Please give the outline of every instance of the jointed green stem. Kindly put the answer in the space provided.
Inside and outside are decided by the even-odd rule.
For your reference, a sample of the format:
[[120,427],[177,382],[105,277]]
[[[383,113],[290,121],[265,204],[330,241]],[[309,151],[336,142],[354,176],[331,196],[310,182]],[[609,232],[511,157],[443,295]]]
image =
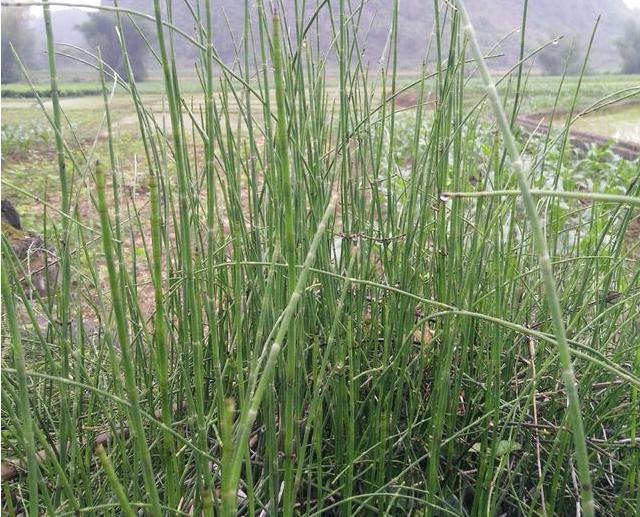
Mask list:
[[102,242],[107,266],[113,308],[116,321],[118,339],[122,356],[122,365],[125,376],[125,387],[130,404],[130,425],[136,448],[141,458],[144,480],[154,515],[161,515],[159,492],[157,488],[149,449],[145,434],[140,408],[138,389],[135,376],[133,357],[131,351],[126,312],[121,297],[121,280],[118,276],[113,248],[113,242],[106,198],[106,175],[102,165],[96,164],[95,172],[98,198],[98,208],[103,236]]
[[[288,120],[285,102],[284,72],[283,68],[281,22],[279,14],[275,13],[272,18],[273,26],[273,67],[278,120],[276,129],[277,133],[276,138],[278,177],[284,210],[284,223],[281,240],[284,244],[286,258],[288,265],[288,277],[287,281],[289,297],[293,297],[296,281],[296,248],[291,173],[289,161],[288,138]],[[295,330],[295,320],[290,318],[289,323],[286,359],[286,381],[285,406],[282,418],[284,425],[284,441],[285,489],[283,509],[286,515],[291,515],[293,510],[294,467],[293,454],[295,449],[296,439],[294,435],[295,419],[295,410],[298,403],[296,380],[298,369],[298,361],[297,338]]]
[[[640,198],[632,196],[585,192],[557,191],[551,190],[529,190],[532,197],[552,197],[570,199],[576,199],[588,201],[594,201],[618,204],[626,204],[632,206],[640,206]],[[490,191],[464,192],[442,192],[439,199],[444,202],[453,199],[491,197],[514,197],[523,196],[522,190],[494,190]]]
[[[22,426],[21,432],[27,458],[29,497],[29,514],[38,516],[38,487],[39,471],[34,438],[34,430],[29,398],[29,387],[26,374],[25,358],[12,290],[9,282],[7,258],[4,258],[1,269],[1,286],[3,307],[6,312],[6,319],[8,324],[18,383],[19,403],[19,410]],[[8,243],[3,236],[2,240],[3,256],[8,257]]]
[[278,357],[303,292],[310,269],[314,261],[323,236],[335,208],[335,199],[332,199],[328,205],[319,224],[298,277],[294,290],[285,309],[275,338],[270,348],[266,363],[254,394],[248,402],[248,406],[243,410],[237,431],[237,437],[230,472],[223,473],[223,499],[225,505],[223,514],[228,517],[235,515],[235,500],[242,462],[244,456],[252,426],[257,416],[264,395],[273,378]]
[[587,447],[577,385],[570,352],[566,336],[562,313],[549,254],[542,226],[524,168],[523,163],[502,104],[486,64],[463,0],[455,0],[460,9],[465,24],[464,29],[469,37],[472,54],[476,60],[491,103],[505,142],[506,147],[519,183],[528,219],[531,224],[548,302],[562,368],[562,379],[565,385],[568,401],[569,420],[573,430],[582,502],[582,510],[586,517],[593,517],[595,510]]

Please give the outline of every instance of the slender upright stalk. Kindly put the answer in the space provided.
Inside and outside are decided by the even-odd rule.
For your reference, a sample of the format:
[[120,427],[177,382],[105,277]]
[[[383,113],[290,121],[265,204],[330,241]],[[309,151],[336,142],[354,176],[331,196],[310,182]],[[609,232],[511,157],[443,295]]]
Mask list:
[[207,301],[206,305],[210,331],[210,346],[215,376],[216,401],[219,415],[223,414],[225,390],[223,383],[221,359],[217,320],[217,312],[215,299],[216,293],[216,274],[215,270],[217,239],[217,198],[214,161],[214,138],[217,132],[216,121],[214,117],[214,102],[213,91],[214,87],[213,66],[213,53],[214,49],[213,36],[212,1],[207,0],[205,4],[206,31],[205,94],[205,113],[206,129],[208,138],[205,145],[205,166],[206,184],[207,251]]
[[18,384],[19,403],[18,404],[21,421],[21,433],[27,459],[27,470],[29,493],[29,514],[34,516],[39,514],[38,507],[38,493],[39,469],[36,454],[33,423],[29,399],[30,389],[27,380],[24,351],[11,287],[7,270],[8,266],[4,258],[8,256],[10,252],[4,249],[8,244],[3,236],[2,240],[3,254],[3,264],[1,268],[1,287],[2,299],[11,342]]
[[[190,188],[188,173],[188,160],[185,145],[184,130],[180,113],[181,104],[172,46],[168,50],[165,41],[160,0],[154,0],[154,11],[162,68],[169,107],[174,146],[175,162],[178,181],[178,199],[180,218],[181,265],[184,271],[184,281],[183,285],[184,299],[189,309],[184,316],[182,324],[193,352],[193,367],[195,400],[196,408],[197,439],[200,447],[204,450],[208,449],[204,404],[204,363],[202,329],[201,305],[195,291],[196,287],[193,266],[191,231]],[[205,515],[213,515],[213,480],[207,461],[198,461],[198,468],[203,484],[201,499]]]
[[[294,228],[294,216],[288,146],[288,121],[285,100],[286,93],[285,89],[282,50],[282,44],[281,21],[278,13],[274,12],[272,19],[273,27],[272,57],[274,70],[274,77],[278,119],[276,141],[279,184],[284,205],[284,226],[282,236],[288,268],[288,275],[287,284],[289,297],[293,296],[296,283],[296,246]],[[284,426],[284,468],[285,472],[284,501],[283,508],[286,516],[293,513],[294,466],[293,454],[295,450],[296,439],[295,432],[295,413],[298,399],[297,394],[296,378],[299,366],[297,362],[297,345],[294,319],[290,319],[289,338],[287,342],[286,365],[286,376],[285,408],[282,418]]]
[[486,64],[463,0],[455,0],[461,12],[464,23],[464,29],[470,40],[472,54],[477,63],[497,120],[521,190],[526,212],[531,225],[553,324],[554,332],[558,346],[558,352],[562,367],[562,378],[565,385],[568,401],[569,421],[572,427],[581,489],[582,510],[586,517],[593,517],[595,509],[589,466],[589,460],[577,385],[570,350],[568,344],[552,266],[542,226],[524,168],[523,162],[497,91]]
[[57,155],[58,168],[61,185],[62,201],[62,212],[68,214],[70,202],[70,198],[65,159],[61,128],[61,112],[56,61],[55,44],[50,11],[49,0],[43,0],[43,14],[45,25],[45,31],[47,39],[47,49],[50,77],[51,93],[51,97],[53,109],[53,122],[55,129],[55,139]]
[[283,239],[286,257],[289,268],[289,275],[288,284],[292,293],[295,285],[296,273],[295,265],[296,259],[296,248],[294,228],[294,219],[288,146],[288,122],[285,101],[286,93],[285,89],[282,50],[282,37],[280,14],[276,12],[272,16],[273,30],[272,53],[277,109],[277,128],[276,143],[280,185],[282,192],[285,213]]
[[133,358],[131,351],[129,334],[127,326],[127,317],[121,295],[120,280],[118,276],[113,248],[114,246],[108,212],[106,196],[106,174],[101,164],[97,163],[95,170],[98,199],[98,208],[102,232],[103,251],[105,255],[118,338],[122,355],[122,364],[125,376],[125,386],[130,406],[130,418],[131,430],[142,464],[144,480],[154,516],[161,514],[159,493],[155,483],[154,473],[149,449],[146,439],[139,400],[138,388],[136,382]]
[[[161,232],[162,220],[161,216],[159,187],[155,172],[151,169],[149,177],[149,188],[151,207],[151,232],[153,256],[153,268],[152,273],[155,305],[154,334],[156,365],[158,376],[159,393],[161,401],[162,421],[166,426],[170,427],[173,418],[172,411],[171,394],[169,390],[169,362],[163,288],[162,271],[163,260],[162,255],[162,239]],[[171,507],[177,501],[173,500],[176,494],[176,484],[177,470],[175,464],[175,447],[173,438],[168,432],[164,436],[165,460],[168,466],[167,477],[167,491],[169,495],[168,501]]]
[[[55,42],[53,32],[49,0],[43,0],[43,13],[47,43],[47,49],[50,79],[53,118],[52,122],[54,127],[56,152],[61,192],[61,211],[64,216],[62,220],[62,245],[60,251],[61,293],[57,306],[59,313],[61,339],[63,348],[62,369],[61,374],[65,377],[69,375],[69,357],[71,352],[69,336],[70,320],[70,300],[71,270],[69,248],[70,227],[69,223],[71,194],[67,174],[65,158],[65,147],[62,135],[62,116],[59,95],[58,77],[57,72]],[[67,397],[63,395],[61,411],[64,416],[60,432],[60,461],[64,467],[67,460],[67,444],[69,440],[69,434],[74,432],[67,401]]]
[[[249,87],[250,81],[249,59],[250,53],[250,28],[251,20],[250,15],[249,0],[245,0],[244,5],[244,15],[245,19],[244,26],[244,67],[246,119],[249,143],[248,144],[249,154],[248,156],[251,182],[250,186],[252,207],[252,229],[254,236],[254,252],[257,260],[261,260],[262,256],[260,238],[260,207],[258,199],[258,190],[256,146],[253,124],[253,118],[251,98],[251,92]],[[258,268],[256,274],[257,279],[262,276],[262,269]]]
[[520,97],[522,93],[521,88],[523,67],[524,65],[524,61],[526,37],[527,20],[528,10],[528,0],[524,0],[522,20],[520,28],[520,44],[519,63],[517,71],[517,81],[515,91],[515,97],[510,121],[512,126],[515,122],[518,113]]
[[315,233],[292,294],[279,323],[278,331],[269,351],[263,371],[252,398],[247,401],[247,406],[243,411],[237,431],[237,440],[233,452],[233,459],[229,471],[223,474],[223,483],[226,493],[222,495],[225,503],[223,514],[228,517],[235,515],[235,500],[236,488],[239,480],[242,462],[244,456],[252,426],[257,416],[264,395],[274,376],[277,360],[284,341],[287,335],[291,321],[296,313],[297,306],[303,294],[310,269],[315,260],[317,252],[331,216],[335,209],[336,198],[332,198],[326,209]]

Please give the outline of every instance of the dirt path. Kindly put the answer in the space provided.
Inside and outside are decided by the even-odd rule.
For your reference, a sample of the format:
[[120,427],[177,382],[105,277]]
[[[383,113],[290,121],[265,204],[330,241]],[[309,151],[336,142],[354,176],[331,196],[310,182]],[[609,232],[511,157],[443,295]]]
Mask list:
[[[577,147],[583,149],[588,148],[591,144],[602,145],[611,144],[611,150],[623,158],[630,160],[634,160],[640,157],[640,144],[622,140],[617,140],[593,133],[583,131],[571,130],[569,137],[572,144]],[[518,116],[517,121],[521,128],[528,132],[547,133],[550,129],[549,122],[553,115],[556,120],[564,118],[567,113],[558,111],[554,114],[550,111],[540,112],[522,114]],[[635,104],[638,102],[624,104],[626,105]]]

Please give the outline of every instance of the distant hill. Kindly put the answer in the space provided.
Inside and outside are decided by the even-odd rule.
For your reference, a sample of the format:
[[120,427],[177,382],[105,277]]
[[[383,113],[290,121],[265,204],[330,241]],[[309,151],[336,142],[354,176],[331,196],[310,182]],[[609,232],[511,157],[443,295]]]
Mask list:
[[[620,38],[625,23],[632,18],[640,20],[640,10],[631,10],[620,0],[530,0],[526,33],[528,51],[556,37],[563,36],[562,43],[546,49],[537,62],[542,65],[563,64],[572,40],[577,48],[575,63],[580,62],[597,18],[601,18],[590,61],[590,72],[615,72],[620,70],[620,61],[615,42]],[[517,61],[520,35],[516,31],[521,23],[524,0],[468,0],[468,6],[483,47],[489,49],[507,35],[512,33],[494,52],[504,54],[504,58],[491,60],[494,68],[505,68]],[[433,3],[429,0],[400,0],[398,46],[400,67],[406,69],[418,67],[423,60],[433,28]],[[391,19],[393,0],[368,0],[360,14],[360,40],[366,61],[374,65],[380,58],[386,45]],[[214,37],[217,51],[228,64],[234,61],[236,49],[241,45],[243,26],[243,2],[239,0],[215,0],[214,5]],[[53,12],[55,34],[59,42],[86,45],[75,26],[86,20],[88,13],[79,9],[67,9]],[[174,22],[191,35],[194,31],[194,22],[189,10],[183,2],[174,2]],[[185,68],[190,68],[196,55],[195,49],[177,36],[177,51]],[[331,20],[327,10],[323,8],[323,13],[317,21],[325,47],[330,42]],[[120,0],[119,4],[124,7],[151,13],[154,5],[150,0]],[[284,0],[286,17],[292,21],[294,0]],[[34,45],[44,50],[44,31],[36,31],[38,38]],[[330,0],[334,14],[337,18],[338,0]],[[255,1],[251,0],[252,18],[256,17]],[[113,5],[113,0],[102,0],[104,5]],[[38,27],[41,19],[33,21]]]
[[[621,37],[625,23],[632,18],[640,19],[640,13],[629,9],[622,0],[530,0],[526,32],[528,48],[532,49],[558,35],[564,36],[563,44],[545,50],[546,54],[566,52],[570,42],[574,39],[581,61],[597,19],[601,15],[590,59],[591,69],[595,71],[620,71],[620,61],[615,42]],[[523,0],[496,0],[486,1],[472,0],[470,9],[482,41],[487,46],[492,45],[499,36],[520,25]],[[518,33],[502,47],[510,58],[509,62],[513,62],[518,52]]]
[[[640,11],[632,11],[620,0],[530,0],[526,36],[529,50],[558,36],[564,36],[563,43],[545,50],[547,59],[563,61],[573,39],[577,48],[584,50],[597,18],[601,18],[590,62],[591,71],[619,71],[620,64],[615,42],[621,36],[624,23],[631,18],[640,19]],[[421,63],[433,28],[433,3],[427,0],[401,0],[399,15],[399,49],[400,65],[405,68],[417,67]],[[523,0],[469,0],[468,7],[482,44],[488,49],[521,25]],[[392,0],[368,0],[360,15],[361,37],[368,61],[375,62],[380,58],[387,40],[393,4]],[[229,63],[234,59],[234,44],[240,43],[243,26],[243,2],[236,0],[217,0],[214,4],[216,10],[214,32],[218,51]],[[492,61],[496,67],[505,67],[517,59],[519,48],[519,34],[513,33],[499,48],[498,52],[506,54],[504,59]],[[194,24],[188,9],[175,2],[174,19],[180,27],[192,33]],[[120,0],[120,5],[150,13],[152,3],[148,0]],[[330,19],[326,12],[319,20],[321,34],[330,35]],[[292,20],[294,0],[285,0],[286,16]],[[331,0],[335,14],[338,9],[338,1]],[[103,4],[111,4],[110,0],[103,0]],[[356,6],[360,2],[350,2]]]

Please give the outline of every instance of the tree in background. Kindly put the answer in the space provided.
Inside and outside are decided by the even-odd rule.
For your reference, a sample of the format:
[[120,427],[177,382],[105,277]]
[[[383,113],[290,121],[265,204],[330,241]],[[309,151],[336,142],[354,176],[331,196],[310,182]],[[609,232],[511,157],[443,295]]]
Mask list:
[[640,24],[631,20],[625,25],[624,36],[617,41],[618,48],[622,62],[622,72],[631,74],[634,73],[640,73]]
[[31,61],[33,54],[33,48],[32,44],[33,36],[30,22],[28,9],[13,7],[2,7],[1,12],[1,83],[7,83],[18,82],[21,78],[21,73],[20,68],[11,50],[10,44],[12,44],[21,60],[27,64]]
[[582,65],[579,51],[582,47],[575,39],[569,41],[565,38],[553,45],[543,50],[537,57],[537,62],[540,66],[543,74],[553,76],[562,75],[566,72],[567,75],[576,75],[580,73]]
[[[76,27],[82,33],[88,45],[92,48],[99,47],[105,62],[124,78],[128,78],[127,69],[116,30],[117,20],[112,14],[103,12],[90,14],[89,20]],[[122,17],[122,24],[123,37],[134,76],[135,81],[142,81],[146,79],[148,71],[146,62],[148,47],[143,37],[130,19]],[[145,26],[137,24],[141,31],[145,31]]]

